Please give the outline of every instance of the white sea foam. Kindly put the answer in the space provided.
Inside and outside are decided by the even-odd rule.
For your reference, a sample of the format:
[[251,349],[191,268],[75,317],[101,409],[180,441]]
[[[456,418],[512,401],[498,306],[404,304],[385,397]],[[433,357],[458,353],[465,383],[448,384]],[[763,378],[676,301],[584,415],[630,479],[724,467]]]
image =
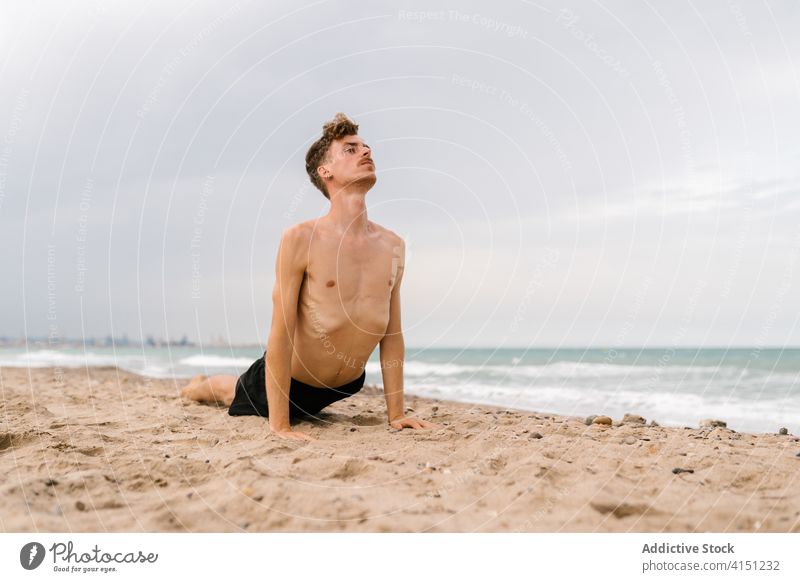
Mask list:
[[195,355],[180,359],[178,363],[185,366],[192,366],[200,368],[213,367],[248,367],[254,362],[256,358],[229,357],[214,355]]
[[[709,375],[721,373],[730,374],[738,369],[732,368],[725,370],[717,366],[639,366],[598,363],[561,361],[538,365],[485,365],[423,362],[410,360],[405,362],[404,370],[407,376],[414,377],[436,376],[438,377],[464,375],[488,374],[499,377],[554,378],[579,378],[642,377],[670,375]],[[368,362],[368,371],[380,372],[380,365],[376,362]]]
[[130,361],[130,356],[118,357],[112,353],[98,354],[93,352],[77,353],[64,352],[53,350],[39,350],[35,351],[12,354],[8,354],[0,360],[0,366],[29,367],[33,368],[58,366],[65,367],[110,366],[116,366],[122,361]]
[[541,412],[552,411],[566,415],[587,416],[591,414],[605,414],[617,419],[630,412],[640,414],[665,426],[697,425],[701,419],[711,417],[727,420],[729,428],[741,431],[776,431],[781,426],[800,426],[800,395],[783,398],[766,398],[754,401],[746,398],[731,397],[726,399],[717,396],[660,390],[648,392],[632,390],[611,390],[569,386],[542,386],[522,388],[476,383],[452,385],[421,383],[408,383],[406,393],[427,397]]

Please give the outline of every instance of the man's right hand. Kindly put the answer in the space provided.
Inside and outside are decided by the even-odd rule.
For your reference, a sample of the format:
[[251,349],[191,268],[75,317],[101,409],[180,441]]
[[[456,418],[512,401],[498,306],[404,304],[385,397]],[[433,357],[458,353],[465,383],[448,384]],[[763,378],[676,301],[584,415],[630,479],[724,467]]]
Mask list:
[[308,441],[312,441],[316,440],[316,439],[305,433],[298,431],[294,431],[290,428],[280,429],[272,429],[270,426],[271,433],[276,436],[283,439],[290,440]]

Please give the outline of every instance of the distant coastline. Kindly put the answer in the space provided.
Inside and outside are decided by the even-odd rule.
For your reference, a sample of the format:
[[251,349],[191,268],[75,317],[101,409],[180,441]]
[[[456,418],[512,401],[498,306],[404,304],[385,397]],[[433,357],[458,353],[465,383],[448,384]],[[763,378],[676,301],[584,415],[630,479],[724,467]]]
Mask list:
[[168,347],[248,348],[259,347],[259,343],[233,343],[224,341],[220,338],[203,342],[197,342],[190,340],[184,335],[180,340],[172,340],[150,335],[143,340],[132,340],[125,336],[119,337],[106,336],[102,337],[69,338],[42,336],[16,337],[0,336],[0,348],[26,348],[45,349],[99,347],[105,348],[116,347],[124,348],[151,347],[157,348]]
[[[265,344],[258,342],[229,342],[220,337],[204,341],[198,340],[191,340],[185,335],[178,339],[166,339],[150,334],[143,340],[131,339],[126,335],[115,337],[107,335],[100,337],[77,338],[40,336],[0,336],[0,348],[25,348],[46,349],[96,347],[108,348],[113,347],[133,348],[140,347],[191,347],[248,349],[253,348],[263,348]],[[755,345],[751,344],[733,345],[714,345],[700,346],[687,344],[678,346],[662,345],[643,346],[633,345],[601,345],[595,346],[573,345],[537,345],[533,346],[517,345],[476,345],[464,346],[452,345],[420,346],[406,345],[407,350],[551,350],[574,351],[578,350],[595,351],[626,350],[752,350],[764,351],[785,350],[800,350],[800,345]]]

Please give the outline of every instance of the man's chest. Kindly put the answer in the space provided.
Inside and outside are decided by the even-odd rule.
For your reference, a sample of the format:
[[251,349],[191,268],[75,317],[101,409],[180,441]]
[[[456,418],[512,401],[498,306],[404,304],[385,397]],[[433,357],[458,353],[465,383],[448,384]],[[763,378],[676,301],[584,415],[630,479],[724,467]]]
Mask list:
[[306,277],[308,291],[313,295],[320,298],[329,296],[336,297],[342,301],[351,301],[362,299],[388,297],[395,284],[399,269],[397,257],[387,248],[378,244],[370,246],[318,244],[310,251]]

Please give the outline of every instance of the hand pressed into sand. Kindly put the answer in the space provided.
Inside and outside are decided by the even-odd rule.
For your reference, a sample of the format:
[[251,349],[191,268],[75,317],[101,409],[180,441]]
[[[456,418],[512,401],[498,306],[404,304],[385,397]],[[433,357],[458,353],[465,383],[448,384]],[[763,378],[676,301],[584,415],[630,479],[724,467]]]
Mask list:
[[388,422],[392,428],[397,429],[409,428],[416,429],[437,429],[442,428],[440,425],[413,417],[406,417]]

